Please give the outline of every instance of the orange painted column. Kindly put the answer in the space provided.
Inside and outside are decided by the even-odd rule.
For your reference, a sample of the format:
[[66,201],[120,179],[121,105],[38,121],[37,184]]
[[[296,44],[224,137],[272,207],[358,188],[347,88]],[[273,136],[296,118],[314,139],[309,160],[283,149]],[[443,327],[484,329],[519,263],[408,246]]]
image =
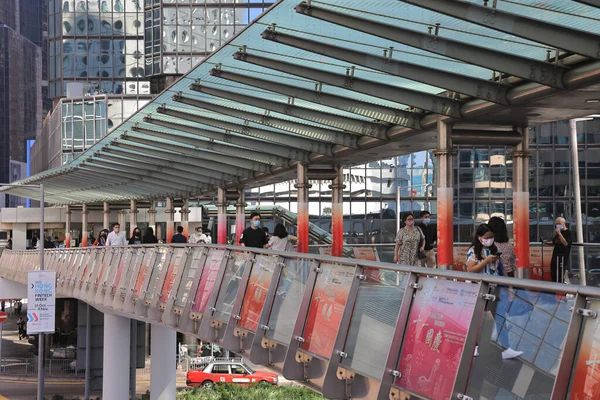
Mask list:
[[87,247],[88,245],[88,213],[87,204],[83,204],[82,207],[82,236],[81,247]]
[[239,246],[239,241],[245,228],[245,209],[246,205],[245,200],[245,189],[242,188],[238,190],[238,199],[236,203],[236,240],[235,244]]
[[336,179],[334,178],[330,187],[332,190],[332,256],[343,257],[344,232],[343,215],[343,189],[346,187],[343,184],[343,177],[342,168],[338,167]]
[[298,212],[297,213],[297,235],[298,239],[297,246],[297,251],[303,253],[308,253],[309,251],[309,190],[311,186],[308,180],[308,168],[306,164],[299,163],[297,166],[297,179],[298,181],[296,185],[297,191]]
[[225,189],[218,187],[218,198],[217,203],[218,213],[217,224],[218,222],[217,231],[217,244],[227,244],[227,216],[226,211],[227,207],[226,194]]
[[182,233],[185,237],[189,239],[189,216],[190,212],[189,207],[189,199],[183,199],[183,204],[179,212],[180,212],[181,216],[181,225],[183,228],[183,233]]
[[453,227],[454,223],[453,216],[453,192],[452,181],[453,153],[451,137],[451,126],[439,120],[437,126],[437,141],[438,147],[435,153],[437,160],[437,214],[438,218],[437,222],[438,250],[438,268],[443,269],[452,269],[454,262],[453,254],[454,250],[453,241]]
[[157,215],[156,207],[156,203],[154,200],[150,200],[150,207],[148,211],[148,223],[149,227],[153,229],[155,235],[157,235],[156,226],[156,213]]
[[70,249],[71,245],[71,209],[69,205],[67,205],[65,211],[65,247]]
[[528,150],[529,132],[529,128],[518,128],[522,135],[522,143],[515,146],[513,154],[513,232],[515,252],[517,259],[516,265],[517,267],[516,276],[520,278],[530,278],[530,232],[529,209],[529,189],[528,185],[529,181],[528,167],[530,154]]
[[132,237],[134,229],[137,227],[137,215],[138,213],[137,204],[135,200],[130,200],[130,208],[129,212],[130,222],[130,229],[129,236]]
[[166,243],[171,243],[174,232],[174,214],[175,212],[172,198],[166,198],[166,208],[165,212],[166,216]]

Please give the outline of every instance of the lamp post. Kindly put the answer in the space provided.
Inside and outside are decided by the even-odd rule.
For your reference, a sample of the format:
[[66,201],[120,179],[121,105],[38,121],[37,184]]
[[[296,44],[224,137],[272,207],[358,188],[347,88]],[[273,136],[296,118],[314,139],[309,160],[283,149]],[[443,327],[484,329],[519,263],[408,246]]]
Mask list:
[[[43,184],[35,185],[37,184],[27,184],[23,185],[17,184],[8,184],[0,183],[0,187],[13,187],[26,188],[39,189],[40,203],[40,240],[43,240],[41,245],[39,262],[41,271],[44,271],[44,243],[45,239],[44,234],[44,188]],[[38,337],[38,376],[37,399],[44,399],[44,379],[45,375],[44,364],[45,360],[44,353],[44,334],[40,333]]]

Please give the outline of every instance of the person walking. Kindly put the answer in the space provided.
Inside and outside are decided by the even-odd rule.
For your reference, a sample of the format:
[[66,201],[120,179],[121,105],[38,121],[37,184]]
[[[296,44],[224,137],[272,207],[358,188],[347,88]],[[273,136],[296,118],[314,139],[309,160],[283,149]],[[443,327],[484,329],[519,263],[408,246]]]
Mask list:
[[424,252],[425,258],[420,260],[421,266],[426,267],[433,268],[437,268],[436,257],[434,248],[437,243],[437,226],[431,224],[431,215],[429,211],[425,210],[420,213],[421,220],[421,224],[418,226],[424,234],[425,240]]
[[171,240],[171,243],[187,243],[187,238],[182,234],[184,230],[183,226],[178,226],[176,230],[177,230],[177,233],[174,235],[173,236]]
[[498,267],[498,258],[497,254],[498,250],[494,243],[494,234],[490,227],[486,224],[481,224],[477,229],[472,244],[467,253],[467,272],[482,273],[493,275],[501,275],[500,271]]
[[189,241],[190,244],[202,244],[206,243],[206,236],[203,232],[202,225],[201,227],[200,225],[196,227],[195,233],[190,236]]
[[212,239],[210,230],[206,231],[206,244],[212,244]]
[[113,226],[113,231],[108,234],[107,237],[106,246],[124,246],[127,244],[125,236],[125,232],[120,231],[120,224],[116,222]]
[[276,226],[272,236],[270,238],[266,247],[274,250],[283,251],[293,251],[293,246],[292,241],[297,241],[297,237],[289,235],[285,227],[282,223],[278,223]]
[[106,245],[107,237],[109,233],[107,229],[104,229],[100,231],[98,239],[93,243],[93,246],[104,246]]
[[21,316],[19,316],[19,318],[17,322],[17,326],[18,330],[19,340],[22,340],[25,336],[26,338],[25,323],[25,322]]
[[129,240],[129,245],[138,245],[143,243],[142,238],[142,234],[140,228],[136,227],[137,228],[134,228],[131,238]]
[[260,228],[261,219],[261,215],[257,212],[252,212],[250,216],[250,226],[245,229],[242,234],[240,238],[240,245],[244,247],[263,248],[268,244],[267,236],[264,230]]
[[555,220],[555,233],[554,238],[550,241],[545,240],[544,243],[554,247],[553,249],[550,269],[552,282],[564,283],[565,271],[569,271],[568,267],[572,241],[571,231],[568,230],[565,218],[560,217]]
[[396,244],[394,250],[394,256],[393,261],[398,264],[414,266],[419,266],[419,252],[424,252],[425,237],[420,228],[415,226],[414,214],[410,213],[406,213],[402,218],[402,222],[406,225],[398,231],[396,238]]
[[516,262],[517,258],[514,249],[514,245],[509,240],[507,227],[505,221],[499,217],[493,217],[487,222],[494,235],[494,243],[498,251],[497,254],[499,258],[498,262],[501,270],[505,276],[514,277],[516,269]]
[[158,243],[158,239],[157,238],[154,234],[153,228],[152,227],[148,227],[145,232],[144,237],[143,235],[142,242],[145,244],[154,244]]
[[22,315],[21,314],[23,304],[22,304],[21,300],[17,300],[15,304],[15,314],[18,316]]

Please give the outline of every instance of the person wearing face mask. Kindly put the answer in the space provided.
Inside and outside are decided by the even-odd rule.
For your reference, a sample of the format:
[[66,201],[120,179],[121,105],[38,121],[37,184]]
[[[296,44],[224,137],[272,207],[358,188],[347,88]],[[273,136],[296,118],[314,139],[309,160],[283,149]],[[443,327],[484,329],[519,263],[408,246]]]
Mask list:
[[244,230],[240,238],[240,245],[245,247],[264,248],[268,244],[267,236],[265,232],[260,226],[260,222],[261,218],[260,214],[256,212],[252,212],[250,216],[250,226]]
[[568,264],[571,248],[572,240],[571,233],[566,226],[566,220],[560,216],[555,222],[555,235],[552,241],[544,241],[544,243],[554,247],[553,250],[551,262],[551,277],[553,282],[563,283],[564,279],[565,271],[568,271]]
[[467,272],[482,273],[493,275],[501,275],[498,265],[497,247],[494,244],[494,234],[491,228],[486,224],[481,224],[477,229],[473,242],[467,253]]
[[421,266],[426,267],[433,268],[437,268],[434,248],[437,243],[437,227],[431,223],[431,215],[429,211],[425,210],[420,213],[422,223],[418,226],[423,233],[425,237],[425,241],[424,252],[425,258],[421,259],[420,262]]
[[132,235],[130,239],[129,240],[129,244],[132,245],[137,245],[142,244],[142,236],[141,231],[137,226],[134,230]]
[[93,243],[93,246],[104,246],[106,245],[107,237],[109,233],[108,229],[104,229],[100,231],[98,239]]
[[195,233],[190,236],[189,241],[190,244],[205,244],[207,239],[206,236],[203,232],[202,226],[197,226],[196,229]]
[[125,232],[120,231],[120,225],[121,224],[117,223],[113,225],[113,231],[108,234],[106,242],[106,246],[124,246],[127,244],[125,236]]
[[401,220],[404,222],[405,226],[398,231],[396,238],[396,244],[394,250],[394,256],[393,261],[399,264],[413,266],[420,266],[419,253],[424,251],[425,241],[425,236],[419,227],[415,226],[415,221],[412,213],[406,213]]

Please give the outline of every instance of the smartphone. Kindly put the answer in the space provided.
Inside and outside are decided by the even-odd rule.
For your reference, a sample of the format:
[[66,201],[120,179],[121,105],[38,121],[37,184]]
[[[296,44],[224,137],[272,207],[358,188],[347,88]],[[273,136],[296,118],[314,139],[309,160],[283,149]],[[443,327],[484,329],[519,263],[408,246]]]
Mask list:
[[500,257],[502,254],[502,252],[497,252],[495,255],[495,256]]

